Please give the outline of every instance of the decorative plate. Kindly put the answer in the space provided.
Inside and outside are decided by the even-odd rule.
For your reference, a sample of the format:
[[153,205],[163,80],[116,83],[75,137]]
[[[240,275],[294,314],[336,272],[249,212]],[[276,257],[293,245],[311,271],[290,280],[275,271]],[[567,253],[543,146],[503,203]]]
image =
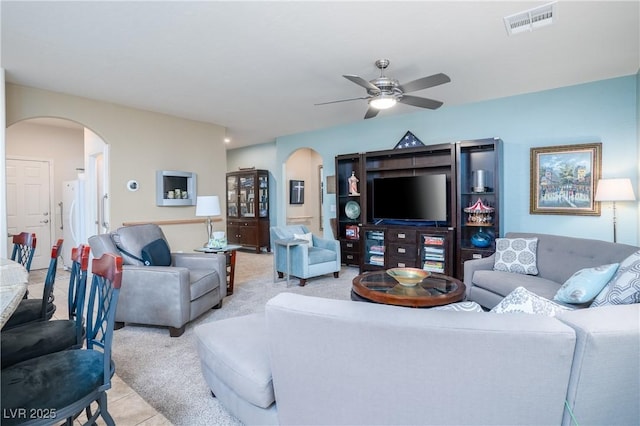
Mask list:
[[355,201],[350,201],[346,203],[345,208],[345,212],[347,217],[351,219],[357,219],[360,215],[360,208],[359,204]]

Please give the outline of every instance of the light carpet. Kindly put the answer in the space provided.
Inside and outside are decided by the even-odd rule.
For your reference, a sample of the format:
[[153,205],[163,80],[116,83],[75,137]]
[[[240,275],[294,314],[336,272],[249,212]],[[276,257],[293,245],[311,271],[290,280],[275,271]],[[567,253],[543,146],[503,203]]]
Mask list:
[[242,423],[228,413],[211,395],[202,375],[196,347],[194,329],[197,325],[226,318],[264,311],[265,302],[281,292],[289,292],[333,299],[350,299],[351,281],[358,273],[357,268],[343,266],[339,278],[335,279],[332,274],[309,279],[305,287],[299,287],[297,279],[292,279],[288,288],[284,278],[274,282],[273,271],[273,255],[269,253],[259,254],[237,251],[234,294],[225,298],[221,309],[209,311],[188,325],[184,334],[177,338],[171,338],[167,328],[133,325],[128,324],[114,333],[113,354],[118,376],[159,412],[176,425],[242,425]]

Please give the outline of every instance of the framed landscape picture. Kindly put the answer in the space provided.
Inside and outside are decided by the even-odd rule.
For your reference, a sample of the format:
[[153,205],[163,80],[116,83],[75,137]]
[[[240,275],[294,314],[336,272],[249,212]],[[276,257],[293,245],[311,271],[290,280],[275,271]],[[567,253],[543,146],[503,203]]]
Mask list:
[[585,215],[600,215],[600,203],[594,201],[596,185],[601,175],[601,143],[586,144],[531,148],[530,158],[531,162],[530,193],[530,214]]

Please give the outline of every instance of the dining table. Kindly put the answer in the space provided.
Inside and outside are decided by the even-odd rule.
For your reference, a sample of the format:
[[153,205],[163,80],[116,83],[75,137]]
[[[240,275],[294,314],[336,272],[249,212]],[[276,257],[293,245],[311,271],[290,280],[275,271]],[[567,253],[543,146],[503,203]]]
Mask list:
[[29,274],[25,267],[20,263],[4,258],[0,258],[0,329],[4,326],[15,310],[26,293],[28,284]]

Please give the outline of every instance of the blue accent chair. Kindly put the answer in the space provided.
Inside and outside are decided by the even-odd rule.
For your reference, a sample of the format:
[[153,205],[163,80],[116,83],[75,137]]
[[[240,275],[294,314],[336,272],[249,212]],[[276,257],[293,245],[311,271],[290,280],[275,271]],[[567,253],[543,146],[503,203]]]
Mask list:
[[83,346],[84,332],[84,319],[82,309],[77,308],[84,306],[90,246],[81,245],[72,249],[72,264],[70,276],[68,301],[69,309],[69,319],[33,322],[21,325],[0,333],[1,368],[6,368],[17,363],[48,354],[70,349],[78,349]]
[[[340,244],[338,240],[326,239],[313,235],[311,244],[302,244],[289,247],[290,275],[300,279],[300,286],[304,286],[308,278],[333,273],[335,278],[338,278],[341,267]],[[271,226],[270,231],[271,242],[274,246],[275,265],[277,273],[281,278],[287,271],[287,247],[279,244],[274,244],[274,241],[279,240],[293,239],[295,234],[301,235],[311,233],[304,225],[290,225],[285,227]]]
[[[92,271],[93,275],[87,309],[86,349],[78,349],[58,352],[31,359],[1,370],[1,398],[0,403],[3,415],[2,424],[8,426],[21,424],[30,425],[44,425],[59,424],[66,419],[69,426],[85,410],[87,415],[86,424],[94,424],[100,416],[108,426],[116,425],[107,408],[107,390],[111,388],[111,378],[115,371],[115,366],[111,358],[111,349],[116,308],[122,279],[122,258],[111,254],[104,254],[101,258],[92,260]],[[97,409],[93,413],[90,405],[97,402]],[[38,419],[28,413],[38,413]]]
[[41,299],[30,299],[26,298],[22,300],[16,309],[6,323],[2,330],[5,331],[24,324],[37,322],[48,321],[53,315],[56,309],[53,292],[57,268],[57,261],[62,249],[63,239],[58,239],[51,251],[51,257],[44,285],[43,295]]

